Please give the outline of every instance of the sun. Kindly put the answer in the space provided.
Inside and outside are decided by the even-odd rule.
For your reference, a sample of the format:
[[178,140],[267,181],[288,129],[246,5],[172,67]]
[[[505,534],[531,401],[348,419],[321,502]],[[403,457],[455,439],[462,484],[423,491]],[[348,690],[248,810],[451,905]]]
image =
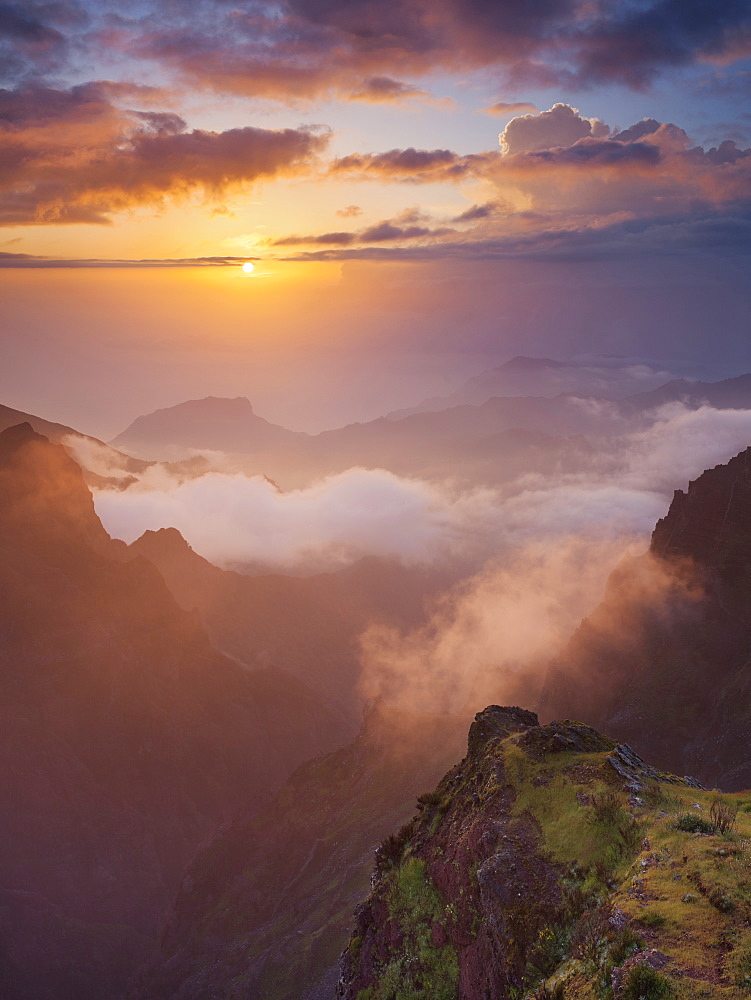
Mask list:
[[242,265],[242,269],[247,275],[253,272],[255,268],[253,263],[247,262]]

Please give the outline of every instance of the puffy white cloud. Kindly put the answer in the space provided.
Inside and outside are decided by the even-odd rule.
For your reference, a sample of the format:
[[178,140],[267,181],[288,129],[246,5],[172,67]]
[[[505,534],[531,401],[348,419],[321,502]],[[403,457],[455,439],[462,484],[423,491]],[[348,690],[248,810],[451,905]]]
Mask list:
[[609,136],[610,130],[607,125],[597,118],[583,118],[577,109],[565,103],[556,103],[550,110],[537,114],[530,113],[512,118],[498,138],[502,151],[506,154],[532,152],[560,147],[569,147],[579,140],[587,137],[602,138]]

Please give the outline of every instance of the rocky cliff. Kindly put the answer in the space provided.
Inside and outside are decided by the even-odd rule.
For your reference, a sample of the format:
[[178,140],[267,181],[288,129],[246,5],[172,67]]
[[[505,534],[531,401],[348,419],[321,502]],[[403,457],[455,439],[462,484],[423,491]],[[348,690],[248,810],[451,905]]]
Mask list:
[[751,785],[751,454],[749,448],[726,464],[704,472],[685,492],[677,491],[665,518],[657,523],[648,554],[625,560],[612,575],[603,601],[582,624],[560,657],[551,665],[539,709],[545,717],[573,715],[635,745],[638,751],[667,769],[696,773],[705,783],[740,789]]
[[751,833],[750,794],[723,797],[647,765],[630,749],[579,723],[559,722],[539,727],[535,714],[519,709],[493,706],[478,715],[470,731],[467,754],[419,804],[413,819],[383,842],[378,850],[371,893],[356,912],[354,931],[342,959],[338,1000],[476,1000],[506,1000],[513,997],[594,998],[745,997],[751,975],[751,881],[747,836]]

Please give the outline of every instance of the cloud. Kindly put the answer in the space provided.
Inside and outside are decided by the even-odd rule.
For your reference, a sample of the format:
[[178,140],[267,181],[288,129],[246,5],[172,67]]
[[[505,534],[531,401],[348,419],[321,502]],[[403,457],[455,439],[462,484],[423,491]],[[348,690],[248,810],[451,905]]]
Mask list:
[[504,154],[512,154],[548,150],[558,147],[570,147],[579,140],[589,137],[598,138],[607,137],[611,130],[599,119],[581,117],[577,109],[563,103],[556,103],[550,110],[537,114],[527,114],[512,118],[499,137],[499,143]]
[[473,704],[536,702],[548,660],[558,652],[580,622],[602,598],[608,575],[630,547],[628,538],[596,539],[572,535],[551,542],[523,544],[511,554],[486,566],[479,574],[453,588],[438,601],[426,625],[409,632],[374,624],[361,637],[362,671],[359,688],[365,699],[382,699],[403,709],[425,711],[459,711]]
[[381,153],[353,154],[335,159],[328,170],[331,176],[347,179],[385,181],[399,181],[411,183],[437,183],[463,180],[483,169],[488,158],[488,154],[471,154],[463,156],[447,149],[423,150],[410,147],[405,149],[394,149]]
[[391,220],[384,220],[357,232],[345,231],[309,235],[305,236],[293,235],[282,237],[274,241],[274,246],[317,245],[347,246],[354,244],[366,244],[390,242],[399,242],[430,239],[447,235],[456,231],[447,227],[432,228],[425,224],[430,219],[415,209],[408,209]]
[[354,469],[327,478],[307,488],[281,493],[264,477],[211,473],[187,482],[177,481],[162,467],[155,467],[142,477],[139,486],[123,492],[106,490],[95,493],[96,509],[110,533],[131,542],[148,528],[176,527],[199,553],[219,564],[248,562],[288,567],[310,564],[320,567],[348,563],[366,554],[397,557],[409,562],[427,562],[451,555],[472,540],[473,526],[487,515],[489,494],[483,490],[457,495],[425,482],[401,478],[383,470]]
[[700,61],[733,62],[748,54],[751,17],[746,0],[727,0],[722,5],[682,3],[678,0],[648,0],[644,3],[573,5],[570,0],[548,0],[542,5],[521,5],[515,0],[442,0],[430,4],[420,0],[285,0],[273,6],[217,4],[214,0],[198,0],[178,5],[161,0],[143,3],[140,17],[128,20],[107,0],[99,6],[97,29],[75,35],[75,40],[117,48],[131,58],[150,59],[204,88],[283,100],[307,100],[334,94],[361,100],[363,80],[415,78],[439,71],[464,74],[467,70],[493,68],[511,84],[583,86],[612,81],[640,89],[661,72]]
[[[751,250],[747,223],[751,212],[751,149],[741,149],[730,139],[708,149],[693,145],[683,128],[649,118],[616,133],[598,119],[583,117],[576,108],[560,103],[542,114],[514,117],[500,135],[501,151],[460,155],[448,149],[394,149],[383,153],[353,154],[333,160],[328,175],[337,178],[419,184],[475,182],[487,199],[452,218],[453,223],[472,224],[457,242],[450,229],[429,233],[419,250],[403,247],[388,251],[391,256],[418,257],[457,255],[484,257],[533,254],[541,259],[552,254],[581,253],[584,245],[611,253],[664,252],[686,239],[686,249],[703,242],[706,248],[717,247],[726,241]],[[338,240],[340,248],[361,242],[354,233],[350,241]],[[339,250],[344,255],[363,251]],[[431,238],[435,248],[425,247]],[[314,235],[304,242],[317,242]]]
[[[497,549],[501,537],[504,551],[476,575],[453,588],[439,600],[425,625],[410,632],[379,625],[371,626],[361,637],[363,668],[360,687],[365,698],[382,698],[403,708],[448,711],[473,703],[535,701],[547,666],[579,624],[602,599],[608,575],[623,558],[643,554],[650,528],[665,513],[671,490],[748,447],[751,442],[751,410],[718,411],[706,406],[692,411],[677,403],[660,408],[647,428],[610,443],[611,455],[603,454],[587,476],[532,477],[499,507],[503,531],[492,540]],[[700,592],[689,566],[671,568],[648,556],[629,560],[630,601],[648,607],[653,614],[680,601],[692,603]],[[619,626],[615,621],[608,624],[611,632]]]
[[400,103],[417,98],[431,98],[429,93],[414,86],[386,76],[374,76],[364,81],[361,87],[352,93],[352,99],[364,101],[370,103]]
[[515,116],[525,113],[537,114],[537,110],[536,106],[529,102],[515,102],[511,103],[499,101],[483,109],[484,113],[492,116],[505,117]]
[[229,191],[268,178],[307,169],[327,145],[328,136],[309,129],[268,130],[249,126],[218,132],[187,130],[184,120],[170,112],[120,110],[111,100],[110,84],[90,84],[65,91],[34,87],[0,92],[0,220],[1,224],[36,223],[108,222],[112,213],[140,205],[158,206],[166,200],[185,198],[197,192],[207,199],[219,199]]
[[54,23],[62,15],[62,20],[70,22],[70,17],[65,17],[66,13],[72,13],[73,8],[62,4],[45,4],[30,0],[23,3],[0,3],[0,81],[11,82],[29,73],[50,72],[62,68],[69,54],[70,44],[68,38]]

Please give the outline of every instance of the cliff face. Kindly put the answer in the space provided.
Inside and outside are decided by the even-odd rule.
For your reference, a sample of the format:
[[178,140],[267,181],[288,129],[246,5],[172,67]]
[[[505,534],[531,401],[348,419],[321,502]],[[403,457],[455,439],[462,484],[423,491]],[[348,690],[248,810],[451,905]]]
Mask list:
[[110,540],[97,518],[80,470],[63,450],[22,425],[0,433],[0,888],[0,980],[8,1000],[50,998],[102,999],[119,994],[127,977],[147,954],[183,869],[201,845],[240,809],[255,810],[302,760],[336,745],[343,733],[339,722],[301,683],[273,669],[250,672],[213,650],[197,618],[179,608],[156,569],[143,558],[131,559],[125,546]]
[[677,491],[667,515],[656,525],[649,554],[625,561],[612,575],[603,601],[582,624],[561,656],[551,665],[539,709],[546,716],[574,715],[634,745],[639,752],[666,768],[694,773],[707,783],[731,789],[751,786],[751,453],[750,448],[724,465],[708,471],[690,484],[687,492]]
[[713,793],[648,766],[630,749],[579,723],[560,722],[540,727],[533,713],[493,706],[480,713],[471,729],[467,757],[448,772],[432,793],[420,797],[416,816],[378,848],[372,891],[356,912],[354,931],[341,962],[338,1000],[481,1000],[504,1000],[511,997],[561,998],[743,996],[751,964],[751,889],[744,837],[751,831],[749,816],[734,811],[749,804],[749,794],[724,800],[730,831],[723,832]]

